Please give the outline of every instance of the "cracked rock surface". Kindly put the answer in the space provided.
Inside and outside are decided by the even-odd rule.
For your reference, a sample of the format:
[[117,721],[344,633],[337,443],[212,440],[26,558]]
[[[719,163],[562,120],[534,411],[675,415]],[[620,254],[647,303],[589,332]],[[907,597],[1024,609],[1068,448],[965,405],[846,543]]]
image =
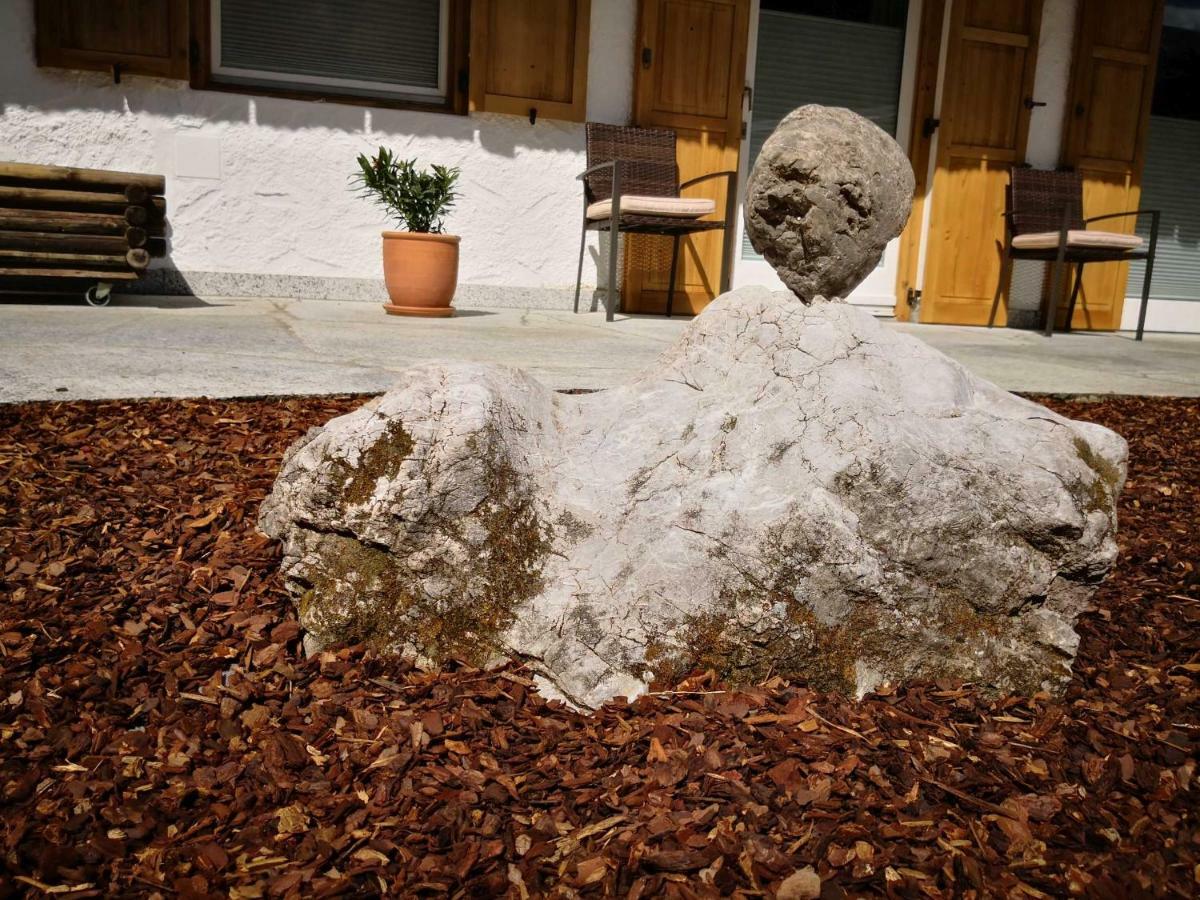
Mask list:
[[780,673],[860,694],[884,681],[949,676],[1022,692],[1063,685],[1077,644],[1074,622],[1115,557],[1115,502],[1125,478],[1126,442],[1108,429],[1069,420],[983,381],[915,338],[884,330],[868,313],[839,303],[798,304],[787,294],[748,287],[717,298],[655,366],[619,389],[573,396],[554,393],[515,369],[474,363],[415,366],[389,393],[307,435],[292,448],[260,518],[265,533],[284,541],[283,572],[314,644],[360,641],[437,660],[452,656],[483,664],[505,655],[525,658],[564,696],[583,707],[642,692],[651,681],[710,666],[737,683]]
[[848,109],[806,104],[787,115],[764,144],[748,180],[745,213],[746,230],[753,246],[775,269],[784,284],[806,303],[817,297],[844,297],[876,267],[888,242],[899,235],[909,215],[915,179],[906,156],[895,140],[872,122]]

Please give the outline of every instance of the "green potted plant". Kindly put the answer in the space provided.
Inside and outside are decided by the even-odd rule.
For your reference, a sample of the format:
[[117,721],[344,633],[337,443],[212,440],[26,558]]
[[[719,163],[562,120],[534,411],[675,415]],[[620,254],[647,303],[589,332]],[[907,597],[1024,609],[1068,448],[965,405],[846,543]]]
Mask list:
[[454,312],[451,302],[457,285],[459,237],[443,233],[443,218],[457,199],[455,188],[459,174],[459,169],[434,165],[427,171],[417,169],[415,160],[402,160],[381,146],[375,156],[359,155],[357,159],[360,170],[352,176],[352,183],[361,195],[382,207],[395,219],[400,230],[383,232],[383,264],[385,281],[391,302],[383,305],[388,314],[434,317],[452,316]]

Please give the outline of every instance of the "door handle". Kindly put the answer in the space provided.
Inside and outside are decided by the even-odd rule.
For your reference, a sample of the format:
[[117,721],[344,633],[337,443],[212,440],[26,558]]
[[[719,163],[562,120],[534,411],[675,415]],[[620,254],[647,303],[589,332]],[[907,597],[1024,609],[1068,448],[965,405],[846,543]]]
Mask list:
[[922,131],[925,138],[930,138],[938,129],[941,123],[940,118],[931,117],[926,118],[924,121]]
[[1032,110],[1037,107],[1044,107],[1048,104],[1045,102],[1036,101],[1031,97],[1025,97],[1023,103],[1024,107],[1028,110]]

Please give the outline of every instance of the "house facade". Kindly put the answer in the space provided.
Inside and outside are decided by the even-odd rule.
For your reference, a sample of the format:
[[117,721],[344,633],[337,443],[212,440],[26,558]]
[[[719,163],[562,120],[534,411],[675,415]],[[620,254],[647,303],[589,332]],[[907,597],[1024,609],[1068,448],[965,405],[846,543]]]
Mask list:
[[[356,155],[386,144],[402,156],[461,168],[461,197],[446,226],[462,237],[459,304],[570,309],[578,250],[585,120],[670,128],[676,132],[681,180],[716,171],[737,170],[739,191],[761,143],[786,111],[808,102],[850,107],[894,134],[913,162],[919,189],[909,227],[850,299],[881,314],[934,323],[986,323],[1000,279],[1005,186],[1011,166],[1072,167],[1084,177],[1086,215],[1156,207],[1163,213],[1147,329],[1200,332],[1200,53],[1200,0],[367,0],[8,0],[0,9],[0,159],[166,174],[171,253],[149,275],[143,289],[217,296],[298,296],[372,300],[383,297],[378,232],[388,224],[347,188]],[[1089,267],[1073,325],[1101,330],[1132,327],[1139,307],[1140,264]],[[669,239],[634,235],[621,242],[620,288],[627,311],[663,310],[671,256]],[[685,240],[674,308],[698,312],[716,292],[724,252],[719,232]],[[1044,264],[1019,261],[1001,289],[998,324],[1032,327],[1049,279]],[[732,285],[779,283],[739,231],[732,239]],[[583,273],[586,288],[602,287],[609,243],[592,233]],[[717,179],[689,191],[715,199],[724,216],[724,181]],[[1145,228],[1131,218],[1109,228]]]

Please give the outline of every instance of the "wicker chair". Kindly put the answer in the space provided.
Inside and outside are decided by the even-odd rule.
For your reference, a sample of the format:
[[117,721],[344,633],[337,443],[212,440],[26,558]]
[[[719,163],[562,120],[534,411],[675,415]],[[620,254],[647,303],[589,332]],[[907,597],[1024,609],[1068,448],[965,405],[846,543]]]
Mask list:
[[[713,172],[679,184],[675,133],[669,130],[586,123],[586,170],[578,176],[584,187],[584,208],[574,308],[578,313],[583,263],[588,231],[612,232],[616,223],[616,232],[662,235],[673,237],[672,259],[665,315],[672,315],[680,239],[687,234],[713,230],[725,230],[721,292],[729,288],[731,240],[734,230],[736,171]],[[681,197],[682,189],[720,177],[726,178],[725,215],[723,222],[699,218],[715,212],[715,203],[709,199]],[[616,290],[616,252],[615,235],[608,261],[608,286],[605,306],[607,321],[614,320]]]
[[[1044,335],[1052,335],[1059,306],[1059,294],[1064,265],[1073,264],[1077,267],[1068,305],[1065,330],[1069,332],[1085,264],[1097,262],[1115,262],[1142,259],[1146,261],[1136,335],[1136,340],[1142,341],[1158,233],[1160,213],[1156,210],[1136,210],[1084,218],[1082,212],[1082,178],[1075,172],[1038,170],[1019,167],[1012,169],[1010,183],[1006,190],[1006,242],[1001,248],[1002,269],[988,322],[990,328],[994,323],[1003,286],[1008,280],[1014,260],[1036,260],[1053,262],[1050,295],[1044,309]],[[1148,246],[1137,235],[1091,230],[1086,226],[1099,221],[1141,215],[1152,217]]]

